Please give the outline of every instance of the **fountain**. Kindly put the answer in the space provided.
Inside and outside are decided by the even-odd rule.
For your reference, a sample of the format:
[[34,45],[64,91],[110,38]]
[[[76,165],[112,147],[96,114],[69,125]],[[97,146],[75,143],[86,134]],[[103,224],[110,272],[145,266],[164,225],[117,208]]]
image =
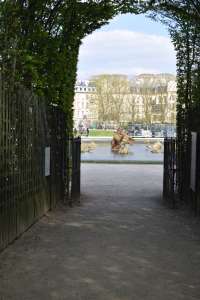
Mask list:
[[153,153],[161,153],[163,145],[162,147],[162,145],[160,141],[157,142],[152,145],[150,145],[146,146],[148,150],[149,150]]
[[96,144],[93,142],[89,143],[81,143],[81,151],[82,153],[89,152],[90,152],[96,149]]
[[114,132],[113,138],[111,144],[111,150],[116,153],[123,154],[128,154],[129,152],[129,150],[128,145],[133,144],[133,139],[129,137],[125,131],[120,128],[119,127],[115,133]]

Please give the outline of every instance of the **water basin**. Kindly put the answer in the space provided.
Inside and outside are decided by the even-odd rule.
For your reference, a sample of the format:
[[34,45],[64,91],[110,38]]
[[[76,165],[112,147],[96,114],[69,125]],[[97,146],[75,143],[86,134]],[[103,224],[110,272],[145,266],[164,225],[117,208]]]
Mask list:
[[[132,145],[129,145],[129,153],[127,154],[121,154],[115,153],[111,151],[111,145],[110,141],[97,141],[95,143],[96,145],[96,149],[95,149],[90,152],[85,152],[81,154],[81,159],[83,162],[92,161],[112,161],[116,162],[131,161],[135,162],[139,161],[148,162],[153,162],[162,163],[163,161],[163,148],[161,152],[162,153],[152,153],[147,147],[148,145],[152,145],[142,142],[136,142]],[[86,143],[88,142],[83,142]]]

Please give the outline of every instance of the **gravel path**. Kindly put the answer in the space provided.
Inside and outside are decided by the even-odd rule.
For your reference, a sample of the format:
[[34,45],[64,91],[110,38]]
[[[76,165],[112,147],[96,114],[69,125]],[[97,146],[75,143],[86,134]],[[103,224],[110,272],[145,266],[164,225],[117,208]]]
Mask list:
[[82,169],[82,190],[81,205],[70,209],[61,207],[45,216],[18,240],[0,255],[0,300],[58,300],[184,300],[200,299],[200,225],[198,219],[191,216],[187,216],[180,211],[170,210],[163,205],[161,199],[162,177],[162,166],[156,165],[107,165],[83,164]]

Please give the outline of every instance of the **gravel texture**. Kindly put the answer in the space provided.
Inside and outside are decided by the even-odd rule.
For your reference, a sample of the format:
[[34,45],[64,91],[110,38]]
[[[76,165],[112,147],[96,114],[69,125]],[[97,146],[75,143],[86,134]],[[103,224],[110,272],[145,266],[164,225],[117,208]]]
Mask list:
[[82,193],[80,204],[70,208],[60,206],[54,211],[45,216],[19,239],[0,254],[0,300],[142,300],[187,300],[200,299],[200,224],[197,218],[187,215],[181,211],[168,209],[162,202],[162,165],[125,165],[83,164],[82,169]]

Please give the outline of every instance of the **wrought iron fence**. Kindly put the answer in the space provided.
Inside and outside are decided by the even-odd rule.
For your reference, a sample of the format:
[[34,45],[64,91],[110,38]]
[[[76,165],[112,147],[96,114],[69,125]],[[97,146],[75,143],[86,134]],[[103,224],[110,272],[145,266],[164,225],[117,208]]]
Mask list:
[[193,132],[189,140],[179,140],[172,138],[166,138],[164,141],[164,168],[163,191],[163,197],[167,203],[168,203],[173,207],[184,205],[193,209],[196,214],[200,214],[200,134]]
[[190,191],[189,196],[189,202],[196,214],[200,215],[200,134],[198,133],[193,132],[191,136],[191,146],[190,163],[191,161],[190,170],[190,180],[189,187]]
[[81,182],[81,138],[79,137],[76,138],[70,137],[68,139],[67,164],[68,168],[67,169],[67,181],[66,179],[67,187],[66,189],[67,201],[69,201],[70,206],[72,204],[73,200],[75,200],[80,196]]
[[47,107],[43,101],[22,87],[19,87],[13,92],[6,88],[0,79],[0,250],[5,247],[18,236],[23,232],[48,210],[55,206],[56,202],[63,198],[65,185],[64,185],[66,165],[66,157],[65,153],[66,145],[66,125],[65,123],[66,117],[62,111],[57,107]]
[[177,171],[176,150],[176,139],[174,138],[165,138],[164,141],[164,166],[163,187],[163,197],[166,202],[172,207],[176,207],[177,203]]
[[66,115],[58,107],[54,106],[48,106],[48,121],[51,140],[51,175],[49,179],[51,199],[51,208],[55,207],[56,203],[60,200],[63,200],[65,195],[66,175],[67,170],[66,149],[67,144],[66,137],[67,137],[66,130]]

